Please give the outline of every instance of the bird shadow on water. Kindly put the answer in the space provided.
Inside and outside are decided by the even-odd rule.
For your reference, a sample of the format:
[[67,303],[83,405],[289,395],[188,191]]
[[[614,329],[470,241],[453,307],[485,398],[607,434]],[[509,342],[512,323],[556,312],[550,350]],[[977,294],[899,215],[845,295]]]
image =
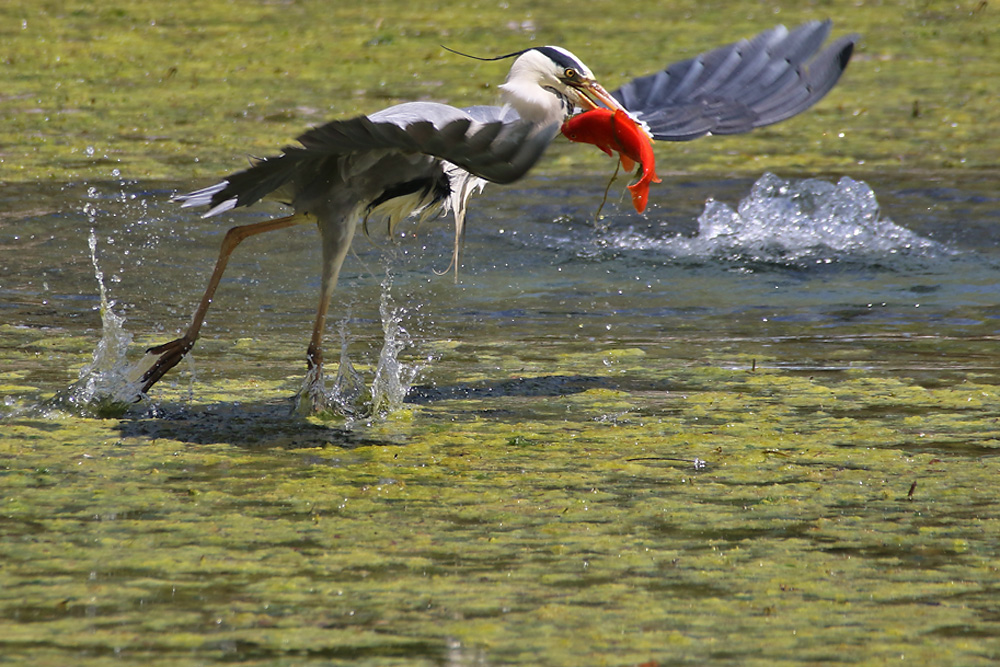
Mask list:
[[515,397],[556,397],[579,393],[592,389],[617,389],[619,384],[605,377],[582,375],[551,375],[547,376],[518,378],[495,381],[461,382],[448,386],[424,385],[412,387],[406,398],[406,403],[417,404],[428,404],[446,400],[462,400],[482,398]]
[[[272,400],[192,406],[162,405],[155,414],[121,419],[117,427],[123,438],[167,439],[195,445],[229,444],[250,449],[301,449],[333,446],[348,449],[371,446],[406,446],[408,439],[404,433],[393,434],[383,418],[370,421],[332,420],[326,423],[306,418],[293,411],[292,401]],[[584,375],[554,375],[550,376],[459,383],[444,386],[422,385],[411,387],[403,405],[429,405],[457,400],[494,399],[504,397],[531,398],[568,396],[594,389],[616,389],[619,385],[610,378]],[[376,436],[366,427],[377,423],[383,426]],[[483,411],[490,409],[484,404]]]
[[309,421],[295,413],[289,400],[252,402],[226,403],[179,408],[175,406],[162,406],[157,414],[123,419],[117,425],[122,437],[145,439],[167,439],[195,445],[229,444],[252,449],[295,449],[332,446],[351,448],[373,445],[400,445],[386,438],[370,438],[339,423],[327,425]]

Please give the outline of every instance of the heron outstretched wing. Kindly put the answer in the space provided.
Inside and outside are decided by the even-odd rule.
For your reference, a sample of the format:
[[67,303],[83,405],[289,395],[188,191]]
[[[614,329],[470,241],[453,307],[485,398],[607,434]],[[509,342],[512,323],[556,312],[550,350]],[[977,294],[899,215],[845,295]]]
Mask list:
[[708,134],[739,134],[786,119],[803,111],[817,102],[835,85],[846,66],[858,37],[850,35],[837,39],[821,52],[816,54],[830,33],[831,21],[811,21],[791,30],[779,25],[748,40],[743,40],[670,65],[660,72],[637,78],[610,93],[638,119],[646,123],[655,139],[678,141],[690,140]]

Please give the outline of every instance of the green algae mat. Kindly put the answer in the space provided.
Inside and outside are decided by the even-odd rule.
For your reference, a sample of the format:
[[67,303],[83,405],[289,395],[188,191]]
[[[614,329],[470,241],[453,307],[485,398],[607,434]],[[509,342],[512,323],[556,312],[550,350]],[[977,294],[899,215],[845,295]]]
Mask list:
[[[568,319],[583,307],[521,297],[567,317],[565,329],[462,320],[462,303],[439,283],[421,296],[428,310],[451,308],[403,361],[425,366],[407,404],[372,421],[301,418],[288,400],[300,381],[310,303],[272,327],[226,322],[227,334],[199,342],[195,378],[185,367],[156,387],[155,406],[139,405],[120,418],[97,419],[43,407],[77,378],[101,336],[99,317],[69,298],[18,299],[17,284],[63,280],[87,300],[97,292],[83,239],[60,263],[37,220],[59,225],[84,207],[86,184],[119,180],[194,188],[286,143],[308,125],[414,98],[470,104],[490,101],[505,69],[448,56],[438,44],[483,54],[505,53],[532,43],[561,43],[583,57],[608,85],[777,24],[832,17],[835,34],[864,34],[842,87],[801,119],[747,136],[658,148],[662,174],[709,178],[777,169],[793,173],[905,174],[906,180],[997,182],[997,8],[983,2],[624,3],[204,2],[7,2],[0,9],[1,289],[9,290],[0,335],[0,663],[42,665],[151,664],[518,665],[990,665],[1000,659],[999,381],[995,308],[961,306],[938,319],[870,322],[852,312],[827,336],[791,318],[757,334],[760,313],[685,325],[678,316],[661,333],[634,320]],[[184,319],[203,284],[188,278],[134,300],[168,304],[128,322],[139,353]],[[542,168],[543,179],[609,170],[600,153],[556,145]],[[214,244],[179,233],[159,244],[211,258]],[[109,285],[143,282],[142,268],[123,265],[107,271]],[[34,252],[52,271],[11,275]],[[297,298],[279,290],[271,316],[299,308]],[[354,335],[377,348],[378,326]]]
[[[297,423],[288,416],[287,389],[202,385],[213,405],[153,418],[102,420],[61,417],[16,420],[3,428],[4,535],[3,652],[42,664],[95,664],[112,657],[166,664],[193,662],[384,664],[874,664],[901,660],[918,664],[987,664],[997,658],[997,560],[1000,521],[995,510],[999,439],[996,384],[966,379],[933,385],[868,371],[840,371],[818,377],[767,368],[763,359],[677,365],[677,358],[609,347],[590,353],[508,356],[528,371],[504,384],[497,397],[419,402],[368,428],[343,433],[325,423]],[[536,364],[558,372],[533,375]]]
[[[993,52],[998,21],[996,7],[980,1],[802,2],[743,3],[683,0],[632,7],[616,2],[399,2],[332,3],[319,1],[251,2],[138,0],[128,2],[8,1],[0,7],[1,78],[0,181],[110,179],[115,168],[127,179],[209,179],[246,165],[246,155],[269,155],[309,127],[339,116],[367,113],[396,102],[423,99],[444,101],[460,106],[493,102],[507,64],[476,62],[445,52],[442,45],[487,56],[537,44],[562,44],[586,61],[609,90],[632,78],[781,23],[792,26],[807,20],[832,18],[835,35],[862,34],[845,81],[822,103],[797,119],[747,135],[660,147],[659,171],[760,172],[779,168],[814,173],[833,170],[996,168],[997,108],[993,83],[1000,75],[1000,66]],[[547,170],[579,169],[581,162],[609,171],[600,152],[559,146],[546,163]]]

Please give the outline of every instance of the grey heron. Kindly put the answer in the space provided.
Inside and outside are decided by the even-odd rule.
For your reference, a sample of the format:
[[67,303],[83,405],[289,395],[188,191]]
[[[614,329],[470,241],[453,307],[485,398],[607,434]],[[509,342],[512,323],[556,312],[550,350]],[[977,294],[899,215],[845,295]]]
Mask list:
[[270,198],[293,208],[290,216],[230,228],[225,236],[213,274],[189,327],[179,339],[150,348],[140,364],[142,393],[146,392],[192,349],[232,251],[247,237],[306,223],[318,225],[322,252],[321,294],[307,354],[307,376],[300,398],[317,411],[328,405],[323,376],[323,340],[329,302],[359,222],[376,215],[386,218],[390,231],[407,216],[423,219],[440,212],[453,214],[456,233],[454,263],[464,228],[469,196],[487,183],[507,184],[521,177],[537,162],[564,122],[578,110],[601,108],[626,110],[658,140],[685,141],[709,134],[737,134],[781,121],[808,109],[834,86],[849,61],[857,36],[842,36],[820,51],[830,32],[831,22],[812,21],[791,30],[779,25],[754,37],[712,50],[633,80],[608,94],[585,64],[568,50],[554,46],[533,47],[504,57],[515,57],[501,90],[501,105],[460,108],[433,102],[404,103],[364,116],[339,120],[308,130],[276,157],[252,160],[251,167],[208,187],[175,197],[184,207],[209,206],[204,218]]

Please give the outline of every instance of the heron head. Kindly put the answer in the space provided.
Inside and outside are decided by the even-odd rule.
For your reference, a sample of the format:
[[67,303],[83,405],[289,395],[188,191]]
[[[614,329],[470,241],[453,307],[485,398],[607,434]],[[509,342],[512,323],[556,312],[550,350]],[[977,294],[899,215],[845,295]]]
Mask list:
[[596,80],[590,69],[572,53],[558,46],[544,46],[526,50],[518,55],[512,66],[505,82],[501,87],[504,102],[514,107],[522,118],[545,125],[555,122],[561,122],[574,113],[575,108],[587,110],[600,107],[615,109],[623,107]]
[[503,101],[513,107],[521,118],[543,127],[562,122],[579,108],[586,110],[600,108],[627,110],[598,83],[590,69],[571,52],[559,46],[542,46],[493,57],[482,57],[470,55],[444,46],[450,52],[477,60],[494,61],[516,57],[504,84],[500,85]]

